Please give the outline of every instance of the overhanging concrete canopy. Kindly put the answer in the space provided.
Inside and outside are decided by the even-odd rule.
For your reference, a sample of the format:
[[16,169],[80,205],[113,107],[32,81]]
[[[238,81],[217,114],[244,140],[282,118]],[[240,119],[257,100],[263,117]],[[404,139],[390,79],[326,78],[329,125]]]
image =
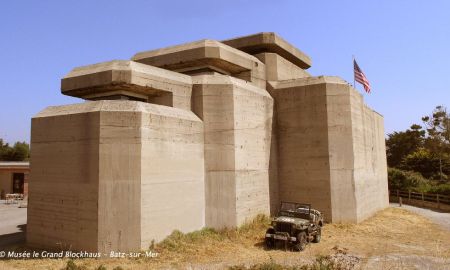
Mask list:
[[178,91],[190,91],[192,86],[191,80],[190,76],[131,61],[115,60],[114,61],[106,62],[75,68],[64,77],[61,81],[61,92],[66,95],[77,97],[90,100],[100,99],[105,99],[106,97],[121,96],[131,97],[133,99],[146,101],[151,97],[159,96],[167,94],[172,94]]
[[227,40],[221,42],[230,46],[238,49],[250,54],[256,54],[265,52],[269,52],[276,53],[303,69],[308,69],[312,64],[310,57],[283,39],[279,36],[272,32],[263,32],[257,34],[235,38]]
[[223,74],[230,75],[252,70],[255,66],[264,65],[257,58],[242,52],[218,41],[205,39],[195,42],[169,47],[160,49],[141,52],[134,55],[131,59],[134,61],[179,72],[188,73],[195,70],[208,69],[216,71]]

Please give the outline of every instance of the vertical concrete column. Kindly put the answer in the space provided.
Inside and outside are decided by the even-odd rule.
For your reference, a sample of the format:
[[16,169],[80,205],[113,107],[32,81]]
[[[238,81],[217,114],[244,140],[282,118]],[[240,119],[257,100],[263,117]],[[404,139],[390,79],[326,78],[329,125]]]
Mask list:
[[270,153],[270,143],[273,108],[273,100],[265,90],[254,86],[238,79],[221,75],[203,75],[193,77],[193,111],[204,121],[205,137],[206,203],[206,225],[213,228],[233,227],[239,225],[260,213],[269,214],[269,177],[268,172]]
[[205,183],[203,125],[202,121],[192,112],[168,107],[141,104],[142,110],[142,119],[141,132],[142,136],[141,169],[141,198],[140,202],[141,232],[141,248],[147,250],[152,241],[160,241],[177,229],[185,233],[200,229],[205,226]]
[[278,167],[279,193],[280,201],[289,201],[311,203],[314,208],[320,210],[325,216],[326,220],[331,220],[332,210],[331,200],[328,134],[328,125],[326,99],[326,89],[323,84],[311,83],[307,78],[270,84],[275,98],[277,114],[278,138]]
[[99,206],[98,202],[99,184],[99,144],[100,122],[99,103],[86,103],[59,107],[50,107],[42,111],[32,119],[31,136],[31,168],[29,188],[29,194],[27,232],[27,241],[30,246],[46,249],[64,249],[94,251],[98,251],[98,216]]
[[142,119],[142,113],[138,102],[114,101],[102,101],[102,108],[100,112],[99,153],[99,174],[98,183],[99,187],[98,200],[98,245],[100,251],[107,252],[111,250],[132,251],[140,247],[141,235],[141,211],[141,176],[142,138],[141,133]]

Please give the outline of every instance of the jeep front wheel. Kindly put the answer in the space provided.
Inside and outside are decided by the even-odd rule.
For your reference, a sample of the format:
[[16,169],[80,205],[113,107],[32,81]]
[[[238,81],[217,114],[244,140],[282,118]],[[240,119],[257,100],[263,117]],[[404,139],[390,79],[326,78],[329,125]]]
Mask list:
[[297,251],[303,251],[305,249],[307,242],[307,236],[305,232],[303,231],[297,234],[297,241],[295,245],[294,244],[294,249]]
[[315,235],[314,234],[313,242],[315,243],[319,243],[321,239],[321,228],[319,227]]
[[[271,237],[265,237],[265,244],[267,249],[271,249],[274,248],[275,244],[275,240]],[[266,233],[267,234],[275,234],[275,231],[272,229],[268,229]]]

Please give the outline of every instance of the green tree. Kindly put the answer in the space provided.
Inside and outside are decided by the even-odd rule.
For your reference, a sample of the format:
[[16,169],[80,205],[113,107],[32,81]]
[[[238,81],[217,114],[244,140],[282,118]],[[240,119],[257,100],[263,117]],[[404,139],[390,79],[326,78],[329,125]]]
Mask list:
[[29,154],[30,150],[29,145],[25,142],[16,142],[11,148],[8,143],[4,143],[2,138],[1,140],[0,138],[0,160],[7,161],[21,161],[26,160],[29,158]]
[[447,108],[443,106],[437,106],[433,111],[431,115],[422,117],[422,121],[423,121],[427,128],[427,137],[425,141],[425,146],[431,151],[436,154],[439,160],[439,171],[440,181],[444,180],[444,160],[446,155],[450,154],[450,116],[447,112]]
[[8,150],[10,148],[8,144],[3,142],[3,139],[0,138],[0,160],[4,160],[4,156],[5,157]]
[[388,138],[386,142],[387,162],[390,167],[398,167],[406,156],[415,151],[419,148],[423,146],[425,137],[425,132],[420,125],[413,124],[410,128],[403,132],[396,132],[388,134]]
[[29,154],[30,150],[29,145],[25,142],[16,142],[13,147],[12,149],[13,149],[12,153],[10,157],[10,160],[17,161],[21,161],[25,160],[29,158]]
[[448,160],[448,157],[440,159],[439,156],[433,153],[428,149],[424,148],[420,148],[415,151],[411,153],[404,157],[399,167],[404,170],[409,171],[413,171],[421,173],[425,177],[431,179],[441,179],[439,172],[440,172],[440,168],[444,173],[442,176],[444,180],[446,178],[445,174],[450,172],[450,160]]

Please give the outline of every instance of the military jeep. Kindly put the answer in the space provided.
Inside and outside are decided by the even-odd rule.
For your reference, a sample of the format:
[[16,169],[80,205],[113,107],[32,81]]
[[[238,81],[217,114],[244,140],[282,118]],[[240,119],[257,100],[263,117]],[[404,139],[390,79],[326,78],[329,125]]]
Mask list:
[[295,251],[302,251],[306,247],[307,243],[312,242],[316,243],[320,242],[321,236],[321,229],[323,225],[323,218],[320,212],[314,209],[312,209],[310,204],[287,202],[282,202],[278,216],[274,217],[271,223],[271,227],[266,231],[265,240],[266,247],[270,249],[275,247],[278,242],[283,242],[286,250],[289,243]]

